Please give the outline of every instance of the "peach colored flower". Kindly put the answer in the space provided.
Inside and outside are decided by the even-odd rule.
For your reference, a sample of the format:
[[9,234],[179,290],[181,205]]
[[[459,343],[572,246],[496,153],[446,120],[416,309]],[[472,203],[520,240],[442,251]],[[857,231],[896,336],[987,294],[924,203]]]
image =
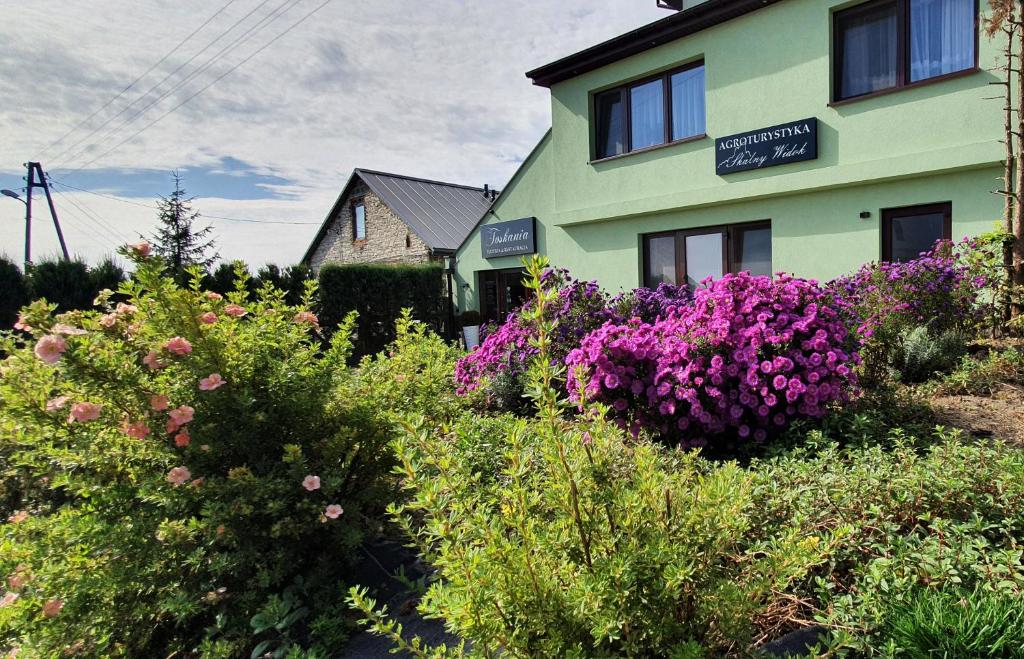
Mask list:
[[181,426],[172,419],[169,419],[166,424],[166,433],[175,433],[179,428]]
[[211,448],[208,444],[204,444],[200,446],[200,449],[204,452],[210,452]]
[[128,244],[127,247],[134,255],[140,258],[147,258],[151,253],[151,245],[146,241],[140,241],[140,242]]
[[318,329],[319,329],[318,317],[310,311],[301,311],[294,316],[293,321],[299,324],[307,323]]
[[163,411],[168,409],[169,404],[169,400],[167,396],[158,394],[150,396],[149,405],[155,411]]
[[146,423],[142,421],[136,421],[138,422],[131,423],[125,422],[122,428],[125,433],[129,436],[138,439],[144,439],[152,432]]
[[45,410],[48,412],[53,412],[61,409],[66,406],[70,399],[68,396],[59,396],[47,401]]
[[115,312],[118,314],[127,315],[137,313],[138,309],[135,305],[123,303],[119,303],[116,305]]
[[86,330],[62,323],[58,323],[53,326],[52,331],[58,334],[66,336],[77,336],[84,335],[88,333]]
[[189,483],[190,487],[197,488],[201,487],[205,483],[205,479],[201,477],[193,480]]
[[218,301],[223,300],[223,296],[217,292],[209,291],[205,294],[208,300],[214,301]]
[[32,330],[32,328],[26,321],[24,314],[19,313],[17,320],[14,325],[14,329],[15,329],[27,332]]
[[119,318],[117,314],[113,313],[109,313],[101,316],[98,322],[103,327],[108,329],[114,326],[117,322]]
[[48,601],[43,605],[42,612],[45,618],[53,618],[59,614],[63,606],[63,601],[60,599],[53,599]]
[[191,440],[190,435],[186,427],[180,431],[174,438],[174,442],[177,447],[181,448],[189,446]]
[[199,317],[199,321],[204,324],[213,324],[217,322],[217,314],[211,311],[203,314]]
[[324,514],[327,518],[332,519],[336,519],[342,515],[343,511],[342,507],[337,504],[331,504],[326,507]]
[[102,405],[88,402],[80,402],[72,405],[70,414],[68,420],[69,423],[77,421],[81,423],[93,421],[99,418],[102,409]]
[[18,593],[11,592],[7,592],[0,600],[0,608],[5,607],[9,605],[14,603],[19,597]]
[[156,351],[151,351],[143,358],[142,362],[152,370],[158,370],[166,367],[166,364],[160,360],[159,355]]
[[9,523],[16,524],[20,523],[28,519],[29,515],[27,511],[23,510],[18,510],[13,514],[8,517],[7,520]]
[[65,341],[61,336],[55,335],[48,335],[41,338],[37,343],[34,350],[35,355],[47,364],[56,364],[67,349],[67,345]]
[[308,475],[302,480],[302,486],[308,491],[312,491],[317,490],[321,487],[321,482],[319,476],[313,475]]
[[19,565],[14,572],[7,576],[7,580],[8,588],[13,591],[19,590],[31,580],[31,576],[28,573],[28,568],[24,565]]
[[174,409],[169,412],[170,419],[179,427],[192,421],[194,417],[194,407],[183,405]]
[[180,356],[188,354],[192,351],[192,346],[188,340],[179,336],[177,336],[170,339],[164,344],[164,348],[173,354]]
[[191,473],[185,466],[180,466],[171,469],[166,476],[166,480],[174,486],[179,486],[187,482],[191,479]]
[[202,391],[212,391],[226,384],[228,382],[218,373],[211,373],[208,377],[204,378],[199,381],[199,389]]
[[239,318],[246,315],[247,311],[239,305],[235,304],[228,304],[225,308],[225,313],[231,316]]

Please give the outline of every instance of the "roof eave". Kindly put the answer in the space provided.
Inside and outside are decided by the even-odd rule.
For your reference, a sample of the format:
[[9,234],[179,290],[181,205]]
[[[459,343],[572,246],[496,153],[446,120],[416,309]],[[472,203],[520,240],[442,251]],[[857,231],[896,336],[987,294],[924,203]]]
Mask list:
[[781,0],[709,0],[696,6],[591,47],[525,73],[537,86],[547,87],[626,58],[725,22],[774,3]]

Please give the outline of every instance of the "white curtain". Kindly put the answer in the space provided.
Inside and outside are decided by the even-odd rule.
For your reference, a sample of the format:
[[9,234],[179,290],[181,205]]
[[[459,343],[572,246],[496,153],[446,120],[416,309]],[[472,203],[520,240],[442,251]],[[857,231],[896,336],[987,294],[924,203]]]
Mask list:
[[874,15],[851,19],[846,23],[843,35],[843,66],[841,82],[841,92],[843,99],[893,87],[897,84],[897,21],[894,11],[892,14]]
[[638,149],[663,143],[665,139],[663,83],[660,79],[634,87],[630,90],[631,100],[630,112],[632,133],[632,149]]
[[702,65],[676,74],[671,77],[672,121],[672,139],[676,140],[705,133],[705,70]]
[[911,81],[917,81],[970,68],[974,62],[975,17],[973,0],[911,0],[910,52]]

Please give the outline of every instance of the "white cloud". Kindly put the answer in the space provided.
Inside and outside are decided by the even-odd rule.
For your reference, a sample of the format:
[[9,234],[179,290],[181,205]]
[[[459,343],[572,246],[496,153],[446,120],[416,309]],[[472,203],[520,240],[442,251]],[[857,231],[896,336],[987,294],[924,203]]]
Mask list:
[[[258,172],[288,179],[281,198],[256,200],[197,199],[197,209],[208,214],[253,219],[322,220],[352,168],[359,166],[470,184],[502,186],[549,124],[550,107],[547,89],[533,87],[523,72],[666,15],[652,0],[566,0],[562,2],[361,2],[334,0],[319,13],[141,135],[89,166],[94,168],[157,169],[216,167],[225,156],[248,163]],[[0,172],[15,173],[26,159],[41,157],[45,168],[74,167],[94,157],[186,98],[322,1],[301,0],[276,23],[126,128],[113,131],[82,158],[66,163],[55,157],[63,145],[45,152],[47,145],[99,107],[214,12],[222,1],[105,0],[91,3],[62,1],[22,5],[5,13],[0,32]],[[112,233],[125,238],[152,231],[153,215],[144,208],[67,190],[62,194],[100,216],[112,229],[102,231],[83,217],[87,214],[58,196],[71,249],[93,260],[111,250]],[[287,264],[299,258],[317,227],[245,224],[214,220],[224,257]],[[260,4],[258,0],[236,0],[212,24],[89,124],[96,126],[201,48],[222,30]],[[0,253],[21,254],[21,204],[0,199]],[[35,227],[37,255],[57,249],[44,214]],[[182,70],[187,72],[241,32],[237,31]],[[259,16],[282,3],[271,0],[253,14]],[[69,144],[88,132],[81,129],[63,144]],[[122,115],[120,121],[146,105],[145,101]],[[55,171],[74,185],[75,176]]]

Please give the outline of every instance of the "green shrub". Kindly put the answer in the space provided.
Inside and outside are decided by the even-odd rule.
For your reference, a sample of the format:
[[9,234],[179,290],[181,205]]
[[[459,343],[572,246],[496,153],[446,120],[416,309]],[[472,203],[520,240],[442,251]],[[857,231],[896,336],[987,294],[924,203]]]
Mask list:
[[[390,509],[440,575],[420,603],[422,613],[444,618],[448,628],[472,644],[475,654],[520,657],[700,656],[745,651],[752,641],[755,619],[779,591],[824,559],[843,532],[830,530],[801,535],[783,527],[770,537],[751,537],[754,508],[752,476],[732,463],[711,470],[694,454],[676,453],[650,443],[632,443],[596,409],[581,423],[563,419],[567,403],[559,399],[555,384],[560,370],[548,360],[552,322],[542,320],[553,295],[538,286],[542,262],[536,259],[530,267],[539,300],[529,321],[537,323],[538,357],[530,368],[530,389],[540,415],[535,421],[506,417],[489,427],[501,456],[497,479],[488,478],[476,452],[452,453],[453,438],[420,421],[406,423],[396,446],[410,499]],[[375,632],[392,637],[400,646],[424,657],[458,653],[447,649],[423,650],[421,642],[401,638],[401,630],[358,588],[349,597]]]
[[64,312],[91,308],[98,291],[93,286],[89,276],[89,270],[85,262],[80,260],[67,261],[61,260],[46,260],[33,265],[29,273],[30,293],[32,299],[44,299],[56,305],[58,311]]
[[354,310],[359,314],[354,341],[354,354],[358,357],[377,353],[395,338],[393,327],[403,309],[410,309],[413,316],[441,334],[444,328],[445,314],[442,268],[436,264],[412,265],[326,265],[319,272],[319,314],[325,328],[332,328]]
[[143,258],[133,280],[120,289],[128,303],[52,317],[53,305],[35,302],[25,312],[34,334],[26,343],[12,334],[0,338],[0,351],[9,354],[0,369],[0,446],[9,522],[0,526],[0,572],[17,598],[0,609],[0,647],[20,647],[26,656],[99,656],[243,656],[267,635],[252,636],[250,621],[275,595],[297,597],[310,613],[290,627],[288,639],[303,638],[316,647],[336,650],[345,625],[338,608],[343,585],[355,582],[349,570],[357,546],[378,527],[379,510],[391,497],[389,436],[372,402],[338,394],[347,390],[350,318],[338,329],[330,346],[323,347],[314,315],[283,303],[283,293],[264,288],[257,300],[248,297],[244,279],[226,299],[199,291],[198,272],[186,291],[161,275],[161,262]]
[[955,329],[933,332],[926,326],[919,326],[902,335],[896,365],[902,381],[910,383],[922,382],[936,375],[951,371],[967,352],[967,336],[962,332]]
[[1024,353],[1018,348],[1012,347],[1004,350],[991,350],[982,358],[964,357],[957,369],[942,380],[937,388],[937,393],[949,395],[991,395],[1003,384],[1018,386],[1024,383]]
[[1005,658],[1010,659],[1024,657],[1024,611],[1019,598],[978,588],[971,590],[957,588],[941,590],[917,589],[908,598],[893,603],[887,611],[880,635],[889,642],[900,656],[912,659],[930,659],[937,657]]
[[6,258],[0,257],[0,329],[10,329],[16,321],[19,309],[29,302],[29,290],[23,274],[16,264]]
[[[97,265],[89,269],[89,283],[90,287],[93,292],[93,299],[101,291],[105,289],[116,291],[119,287],[127,278],[124,269],[111,258],[106,258]],[[90,299],[89,306],[83,308],[90,308],[92,304],[92,299]]]
[[305,287],[305,283],[314,278],[308,266],[302,264],[290,266],[282,270],[275,264],[267,264],[257,271],[256,281],[259,286],[269,284],[274,288],[285,291],[285,300],[288,304],[296,305],[301,303]]

